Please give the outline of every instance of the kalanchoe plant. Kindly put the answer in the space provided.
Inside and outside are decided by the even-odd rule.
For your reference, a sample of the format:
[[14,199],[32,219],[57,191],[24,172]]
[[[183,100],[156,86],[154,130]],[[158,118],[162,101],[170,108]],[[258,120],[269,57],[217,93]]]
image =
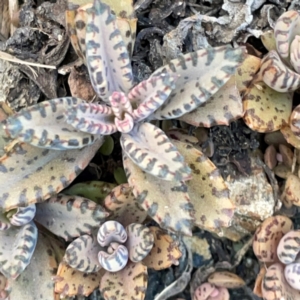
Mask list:
[[[110,12],[110,8],[99,0],[95,0],[93,7],[87,10],[87,21],[85,42],[86,50],[86,61],[92,84],[98,96],[111,106],[98,105],[89,103],[79,104],[80,100],[73,99],[74,103],[73,109],[68,105],[61,105],[58,109],[66,115],[62,122],[66,121],[69,125],[56,126],[56,121],[48,119],[53,125],[51,134],[43,123],[42,130],[35,130],[25,121],[28,110],[24,110],[6,122],[5,127],[7,135],[17,138],[40,147],[48,147],[53,149],[64,148],[76,148],[83,147],[93,142],[91,134],[98,136],[104,134],[109,134],[117,130],[122,132],[121,143],[124,153],[146,172],[167,180],[186,180],[190,178],[190,170],[185,163],[183,157],[162,131],[153,125],[141,122],[148,118],[171,118],[178,117],[193,110],[206,101],[225,84],[243,58],[244,48],[233,49],[229,46],[201,50],[181,56],[155,72],[151,78],[134,87],[133,75],[128,52],[117,25],[115,16]],[[64,102],[62,98],[49,103],[40,104],[38,110],[41,116],[51,110],[51,105],[57,101]],[[80,132],[76,133],[70,129],[70,124]],[[72,132],[72,138],[68,136],[67,132]]]

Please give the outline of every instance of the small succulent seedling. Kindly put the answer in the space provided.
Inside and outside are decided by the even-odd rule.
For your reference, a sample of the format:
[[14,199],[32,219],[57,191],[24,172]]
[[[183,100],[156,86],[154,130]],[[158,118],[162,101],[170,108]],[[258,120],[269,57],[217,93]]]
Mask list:
[[[253,249],[256,256],[260,262],[270,265],[262,276],[258,277],[257,281],[261,284],[261,293],[263,298],[267,300],[284,299],[292,299],[297,300],[300,296],[300,289],[297,271],[299,267],[296,258],[300,250],[299,239],[299,231],[292,230],[293,228],[293,224],[291,220],[284,216],[277,215],[269,218],[264,221],[260,227],[256,230],[253,243]],[[256,283],[256,290],[258,290]]]

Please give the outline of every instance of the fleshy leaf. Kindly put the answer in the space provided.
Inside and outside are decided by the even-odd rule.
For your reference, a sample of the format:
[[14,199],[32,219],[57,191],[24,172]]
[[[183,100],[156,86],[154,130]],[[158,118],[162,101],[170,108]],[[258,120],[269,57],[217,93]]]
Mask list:
[[83,235],[75,240],[67,247],[66,252],[64,256],[64,261],[73,268],[77,270],[82,272],[91,273],[98,272],[101,267],[98,260],[98,252],[103,249],[98,243],[96,238],[88,235]]
[[99,0],[95,0],[93,8],[88,10],[88,21],[86,31],[86,48],[87,64],[93,87],[97,94],[103,101],[108,102],[108,99],[112,92],[119,91],[126,93],[129,91],[133,84],[133,76],[129,56],[126,47],[116,23],[116,17],[111,14],[110,7]]
[[9,210],[18,207],[23,207],[38,202],[40,202],[58,193],[69,185],[81,172],[89,163],[104,140],[99,138],[94,144],[81,149],[75,150],[53,151],[46,149],[39,148],[26,144],[17,145],[13,152],[0,158],[0,172],[1,176],[5,176],[5,180],[0,182],[0,210]]
[[88,297],[95,289],[99,287],[99,283],[104,273],[104,270],[101,270],[96,273],[90,273],[88,274],[74,269],[62,261],[59,265],[57,272],[57,276],[55,276],[55,292],[60,294],[61,298],[66,296],[70,297],[82,295]]
[[106,272],[102,278],[100,284],[100,290],[105,299],[112,299],[118,295],[118,300],[126,300],[130,299],[139,300],[144,300],[145,294],[147,287],[147,267],[140,263],[133,263],[129,261],[124,269],[116,273]]
[[25,108],[2,122],[6,133],[11,138],[17,138],[19,141],[28,143],[35,146],[43,148],[60,150],[69,149],[76,149],[81,148],[93,143],[95,141],[95,137],[90,134],[77,131],[72,126],[67,124],[64,115],[65,111],[71,108],[71,106],[81,102],[81,99],[72,97],[67,97],[63,98],[59,98],[47,101]]
[[280,58],[277,52],[272,49],[263,59],[259,73],[257,76],[258,80],[263,80],[269,87],[278,92],[283,93],[287,92],[294,91],[299,88],[300,84],[300,75],[295,72],[284,64]]
[[110,106],[105,105],[90,103],[81,103],[69,109],[66,113],[66,120],[68,124],[72,126],[78,130],[92,134],[99,135],[108,135],[113,133],[117,131],[116,125],[114,123],[114,115]]
[[68,8],[66,11],[66,23],[72,45],[76,53],[81,60],[85,62],[86,49],[85,42],[86,31],[87,15],[86,10],[92,6],[92,2],[80,7],[72,2],[68,2]]
[[168,181],[173,180],[177,181],[190,179],[190,169],[186,164],[183,157],[162,130],[155,126],[149,123],[136,124],[132,131],[126,134],[122,134],[120,141],[122,147],[127,156],[142,169],[148,173],[157,177]]
[[244,96],[243,101],[244,109],[245,113],[244,118],[245,122],[252,130],[260,132],[272,132],[278,130],[283,126],[289,122],[289,118],[292,110],[292,103],[293,93],[280,93],[273,90],[264,83],[260,81],[259,85],[253,85]]
[[297,149],[300,149],[300,139],[294,134],[289,125],[286,125],[282,127],[281,130],[280,130],[287,142]]
[[42,203],[37,204],[37,210],[35,220],[56,235],[61,237],[68,241],[69,241],[81,235],[87,234],[91,234],[93,228],[100,226],[100,223],[105,221],[105,219],[109,214],[99,205],[88,199],[77,196],[71,196],[59,194],[58,196],[54,196]]
[[232,76],[230,80],[216,93],[207,101],[195,110],[180,117],[179,119],[185,122],[194,126],[198,126],[209,127],[216,125],[229,125],[233,121],[243,116],[243,109],[242,100],[239,91],[237,90],[235,76]]
[[300,34],[300,20],[298,12],[296,11],[291,10],[284,13],[278,18],[274,27],[274,33],[276,44],[276,46],[277,50],[281,57],[286,58],[288,58],[290,54],[290,45],[294,39],[294,37],[298,34]]
[[12,225],[11,224],[7,218],[5,213],[0,213],[0,230],[5,230],[9,229]]
[[8,287],[8,281],[3,274],[0,273],[0,299],[2,300],[9,299],[8,297],[11,289],[12,288]]
[[126,227],[126,229],[128,237],[126,242],[126,246],[129,251],[129,259],[133,262],[138,262],[143,260],[148,254],[151,250],[153,246],[154,240],[153,234],[151,232],[149,228],[143,225],[135,223],[133,223]]
[[10,299],[22,299],[31,300],[35,299],[52,300],[58,300],[59,296],[54,294],[54,283],[52,279],[53,275],[57,268],[57,263],[54,255],[54,251],[51,245],[49,244],[48,237],[39,232],[38,237],[38,242],[36,248],[32,257],[30,263],[22,274],[15,280],[9,280],[9,285],[12,290],[10,294]]
[[69,188],[65,190],[64,189],[64,194],[67,195],[76,195],[87,198],[101,205],[106,196],[112,191],[112,189],[116,187],[116,184],[99,181],[88,181],[86,182],[76,183]]
[[34,217],[36,212],[36,207],[34,204],[26,207],[20,207],[18,208],[16,213],[12,215],[11,219],[10,217],[9,219],[11,224],[15,226],[22,226],[28,223],[33,220]]
[[147,216],[147,212],[139,206],[132,192],[132,188],[130,188],[128,184],[121,184],[112,190],[110,194],[104,199],[104,205],[106,209],[110,212],[110,219],[117,221],[125,227],[132,223],[141,223],[145,220]]
[[139,205],[145,209],[150,217],[151,217],[163,228],[188,235],[192,235],[193,220],[193,206],[190,202],[189,196],[187,190],[187,186],[184,182],[164,181],[144,172],[137,166],[125,155],[123,155],[123,164],[128,179],[129,185],[133,188],[133,192]]
[[152,233],[154,237],[154,245],[152,249],[148,255],[143,261],[143,262],[147,267],[152,268],[156,270],[160,270],[168,268],[174,265],[179,265],[179,259],[182,255],[178,247],[176,242],[172,239],[170,235],[169,235],[158,227],[153,227],[149,228]]
[[0,261],[0,270],[3,275],[8,278],[16,279],[24,270],[29,264],[37,243],[37,236],[38,234],[37,229],[34,223],[31,222],[21,227],[12,227],[4,231],[0,231],[1,244]]
[[218,91],[229,79],[235,72],[236,68],[243,60],[245,52],[245,48],[241,47],[234,49],[229,45],[219,47],[205,49],[179,56],[179,58],[173,60],[167,65],[160,68],[151,75],[156,77],[162,73],[167,73],[181,76],[176,80],[176,87],[172,92],[168,99],[154,114],[157,119],[166,119],[177,118],[195,109],[206,101]]
[[229,190],[222,177],[217,167],[200,151],[188,144],[174,140],[173,142],[184,156],[189,165],[192,170],[193,176],[191,180],[186,182],[188,189],[191,203],[193,204],[195,211],[195,225],[201,228],[209,231],[218,232],[220,231],[222,227],[228,227],[233,216],[235,207],[229,196]]
[[139,122],[152,114],[156,110],[165,102],[176,85],[177,76],[166,73],[159,76],[155,76],[143,81],[132,89],[128,94],[128,98],[135,109],[134,109],[132,114],[135,122]]

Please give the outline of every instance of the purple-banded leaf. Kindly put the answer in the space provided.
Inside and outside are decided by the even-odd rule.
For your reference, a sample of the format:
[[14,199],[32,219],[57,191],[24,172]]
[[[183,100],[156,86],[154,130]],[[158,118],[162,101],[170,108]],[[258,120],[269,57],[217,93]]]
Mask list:
[[88,10],[88,21],[86,31],[86,48],[87,64],[92,84],[96,92],[101,99],[106,102],[109,102],[109,97],[114,91],[118,91],[126,93],[130,90],[133,84],[133,77],[131,65],[127,49],[116,23],[116,18],[111,12],[110,7],[99,0],[95,0],[92,8]]
[[110,193],[104,200],[104,205],[106,209],[110,212],[110,219],[117,221],[125,227],[132,223],[141,223],[145,220],[147,216],[147,212],[142,208],[138,204],[132,192],[132,188],[130,188],[128,184],[121,184],[113,189]]
[[298,12],[296,11],[291,10],[284,13],[278,18],[274,27],[274,34],[276,43],[276,47],[278,52],[282,58],[288,58],[290,54],[290,46],[296,35],[300,35],[300,20]]
[[278,130],[283,126],[289,123],[289,118],[292,110],[293,94],[292,92],[281,93],[276,91],[263,82],[258,83],[260,84],[253,85],[249,88],[243,98],[244,116],[244,121],[252,130],[260,132],[272,132]]
[[[11,224],[15,226],[22,226],[32,221],[34,217],[36,212],[36,208],[35,204],[33,204],[26,207],[19,207],[15,213],[10,217],[9,218]],[[8,214],[10,213],[9,211]]]
[[99,271],[101,267],[98,260],[98,254],[100,250],[104,249],[99,245],[95,236],[83,235],[73,241],[67,248],[64,257],[63,261],[65,262],[73,268],[82,272],[89,273],[94,273]]
[[159,76],[155,76],[143,81],[132,89],[128,94],[128,98],[132,105],[136,109],[134,109],[132,114],[135,122],[139,122],[149,116],[161,106],[165,102],[176,85],[175,84],[177,79],[177,75],[170,75],[166,73]]
[[11,289],[10,298],[8,299],[22,299],[31,300],[35,299],[52,300],[60,300],[59,295],[54,293],[54,282],[52,278],[56,271],[58,266],[56,259],[55,251],[53,247],[54,242],[59,243],[55,240],[50,244],[49,237],[39,232],[37,237],[38,241],[36,248],[32,256],[30,263],[22,273],[16,280],[9,279],[8,282]]
[[4,231],[0,231],[1,246],[0,259],[0,270],[3,275],[8,278],[16,279],[24,270],[29,264],[34,251],[36,246],[38,233],[35,223],[31,222],[21,227],[12,227]]
[[0,230],[6,230],[10,228],[12,226],[10,222],[7,218],[5,213],[0,213]]
[[216,166],[201,152],[192,146],[179,141],[174,140],[173,142],[184,156],[192,171],[192,179],[186,182],[188,189],[190,200],[194,207],[195,213],[195,225],[208,231],[217,232],[217,233],[221,231],[222,227],[228,227],[234,214],[235,207],[230,198],[229,190],[220,173]]
[[300,48],[300,37],[298,34],[294,39],[292,43],[291,42],[290,51],[290,61],[295,71],[299,74],[300,72],[300,54],[299,56]]
[[52,197],[44,202],[37,204],[37,210],[35,220],[36,221],[45,227],[54,234],[63,238],[67,241],[69,241],[81,235],[90,234],[95,227],[99,227],[101,222],[104,222],[106,217],[109,215],[101,206],[90,200],[82,197],[59,194],[58,196]]
[[188,235],[192,235],[192,229],[194,220],[193,216],[193,206],[190,201],[187,189],[187,185],[183,182],[171,181],[163,181],[143,171],[130,159],[123,153],[123,161],[124,167],[128,180],[129,184],[133,189],[133,193],[139,205],[145,209],[150,217],[151,217],[163,228]]
[[173,180],[178,181],[190,179],[190,175],[191,171],[185,162],[183,157],[174,145],[170,141],[163,131],[157,127],[149,123],[136,124],[132,131],[126,134],[122,133],[120,141],[123,150],[129,158],[143,170],[148,173],[164,180],[171,181]]
[[207,101],[199,107],[193,111],[182,116],[179,119],[187,123],[197,127],[201,126],[206,127],[210,127],[216,125],[229,125],[233,121],[243,116],[243,109],[242,100],[239,92],[237,88],[236,83],[235,76],[232,76],[230,80],[216,93]]
[[300,75],[295,72],[284,64],[284,63],[281,59],[278,54],[275,50],[271,50],[263,59],[261,63],[261,67],[259,72],[257,75],[257,81],[261,80],[274,90],[281,93],[294,91],[300,87]]
[[65,111],[72,107],[74,105],[81,102],[81,99],[72,97],[66,97],[64,98],[59,98],[47,101],[25,108],[2,122],[7,136],[11,138],[17,138],[19,141],[28,143],[34,146],[49,149],[61,150],[82,148],[93,143],[96,139],[94,135],[77,131],[72,126],[67,124],[64,115]]
[[124,269],[116,273],[106,272],[102,278],[100,284],[100,289],[102,296],[106,299],[113,299],[117,296],[118,300],[126,300],[130,299],[139,300],[144,300],[148,282],[147,277],[147,267],[140,263],[133,263],[129,261]]
[[95,154],[103,142],[102,138],[95,141],[95,143],[82,149],[74,150],[53,151],[53,150],[39,148],[26,144],[17,145],[11,153],[0,158],[0,173],[5,179],[0,182],[0,210],[7,211],[17,207],[22,207],[42,201],[58,193],[69,185],[81,172],[88,164]]
[[229,45],[215,48],[203,49],[194,52],[179,56],[179,58],[173,60],[167,65],[160,68],[153,73],[152,77],[165,73],[181,76],[176,80],[176,87],[172,92],[167,101],[155,112],[154,116],[158,119],[166,119],[177,118],[187,113],[192,111],[209,99],[228,81],[244,58],[245,48],[241,47],[234,49]]
[[143,260],[149,253],[153,247],[154,242],[154,238],[149,228],[143,225],[135,223],[132,223],[126,227],[126,229],[128,237],[126,242],[126,246],[129,252],[129,259],[133,262],[139,262]]
[[67,297],[65,296],[72,297],[82,295],[88,297],[93,291],[99,287],[99,283],[105,271],[102,269],[96,273],[90,273],[88,274],[74,269],[63,262],[61,262],[58,267],[57,274],[54,278],[55,284],[55,292],[61,295],[59,297]]
[[125,229],[122,224],[116,221],[108,221],[101,225],[98,231],[97,236],[97,240],[100,245],[100,246],[105,247],[109,246],[111,243],[115,242],[119,244],[123,244],[127,239],[127,234]]
[[66,122],[78,130],[91,134],[98,135],[108,135],[118,131],[114,122],[114,115],[112,110],[110,106],[105,105],[89,103],[81,103],[67,110],[65,114],[66,116]]

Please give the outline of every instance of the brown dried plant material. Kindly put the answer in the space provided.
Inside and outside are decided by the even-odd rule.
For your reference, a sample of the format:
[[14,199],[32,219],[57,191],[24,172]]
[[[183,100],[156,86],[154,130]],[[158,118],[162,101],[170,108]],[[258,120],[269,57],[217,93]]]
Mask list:
[[264,277],[266,273],[266,268],[265,266],[261,266],[260,271],[257,276],[255,282],[254,288],[253,289],[253,293],[259,297],[262,297],[262,282]]
[[267,270],[262,283],[262,295],[263,299],[272,300],[283,299],[296,300],[300,299],[300,291],[297,291],[291,287],[290,287],[285,278],[284,273],[284,266],[279,263],[275,263],[267,269]]
[[274,145],[269,145],[266,149],[264,155],[264,161],[267,166],[272,170],[275,168],[278,162],[276,157],[277,153],[276,148],[275,149]]
[[147,212],[139,206],[132,192],[132,188],[127,184],[123,184],[114,188],[110,193],[104,200],[104,206],[111,212],[110,219],[117,221],[125,227],[132,223],[141,223],[145,220],[147,216]]
[[89,102],[93,100],[96,96],[96,94],[92,86],[87,73],[85,72],[80,72],[75,69],[77,68],[72,68],[70,74],[68,78],[68,82],[70,89],[71,94],[73,97],[77,97],[81,99],[83,99]]
[[274,174],[281,178],[286,179],[287,179],[290,174],[292,174],[291,169],[292,168],[290,168],[285,165],[281,163],[282,164],[278,164],[273,170]]
[[100,290],[105,299],[113,299],[117,296],[117,300],[129,300],[127,299],[144,300],[145,294],[147,287],[147,267],[140,263],[133,263],[129,261],[125,268],[115,273],[108,272],[102,277],[100,285]]
[[186,182],[190,198],[195,210],[195,225],[206,230],[218,233],[221,232],[221,227],[228,227],[233,216],[235,207],[230,198],[228,188],[216,166],[200,151],[188,144],[173,140],[173,142],[185,159],[192,171],[193,178]]
[[163,228],[188,235],[192,235],[192,228],[194,219],[193,216],[193,206],[191,205],[189,196],[187,190],[187,185],[183,182],[161,180],[143,171],[125,155],[123,155],[123,163],[129,184],[133,189],[132,191],[138,203],[148,214],[151,217]]
[[219,287],[230,288],[239,288],[245,285],[246,284],[244,280],[237,275],[233,273],[226,271],[217,271],[209,276],[207,280],[210,283],[215,285]]
[[8,284],[7,280],[8,281],[4,275],[0,273],[0,300],[5,300],[8,296],[10,291],[9,290]]
[[104,274],[105,270],[101,270],[96,273],[85,273],[72,268],[65,263],[61,262],[58,267],[57,274],[54,278],[55,284],[55,292],[59,294],[62,297],[68,296],[69,297],[83,295],[87,297],[98,287],[101,279]]
[[229,300],[230,298],[230,296],[228,291],[226,288],[218,287],[217,287],[209,283],[203,283],[196,289],[194,294],[193,296],[193,300]]
[[245,112],[244,118],[245,122],[252,130],[260,132],[272,132],[281,129],[285,125],[289,123],[289,119],[292,109],[292,103],[293,93],[280,93],[273,90],[269,87],[263,82],[258,83],[249,88],[243,99],[244,108]]
[[141,262],[149,268],[152,268],[156,270],[160,270],[168,268],[174,265],[179,265],[179,259],[182,255],[178,247],[176,242],[165,232],[158,227],[154,227],[154,226],[149,228],[152,233],[154,237],[154,245],[152,249],[146,258]]
[[293,162],[294,153],[293,152],[288,146],[281,144],[279,146],[279,151],[282,157],[282,160],[283,164],[290,168],[292,168]]
[[300,139],[298,139],[292,131],[290,127],[287,125],[286,125],[281,128],[281,132],[285,138],[287,142],[295,148],[298,149],[300,149]]
[[260,262],[270,263],[278,261],[277,253],[277,249],[280,239],[288,232],[293,229],[293,223],[288,217],[277,215],[278,216],[273,216],[266,219],[262,224],[256,231],[254,237],[253,245],[253,249],[254,253]]
[[[279,144],[283,144],[288,145],[288,143],[285,138],[281,131],[280,130],[264,134],[264,139],[265,143],[269,145],[274,145],[277,149],[279,145]],[[281,130],[286,127],[284,126]]]
[[300,181],[299,177],[293,174],[290,174],[287,178],[286,183],[285,181],[284,189],[281,196],[281,199],[285,207],[289,208],[293,206],[293,205],[298,206],[300,206]]

